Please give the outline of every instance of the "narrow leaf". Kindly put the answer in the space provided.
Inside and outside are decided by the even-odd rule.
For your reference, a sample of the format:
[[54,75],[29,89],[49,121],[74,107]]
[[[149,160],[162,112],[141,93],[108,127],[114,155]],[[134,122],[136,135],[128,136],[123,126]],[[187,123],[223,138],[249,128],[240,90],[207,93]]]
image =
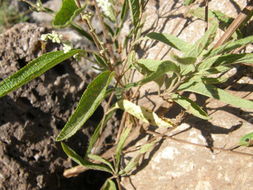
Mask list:
[[194,115],[195,116],[205,120],[211,119],[207,116],[209,115],[197,104],[193,101],[188,98],[177,94],[173,94],[172,96],[172,100],[174,101],[181,106],[188,112]]
[[234,41],[230,41],[214,49],[213,49],[203,56],[208,57],[206,56],[211,57],[215,55],[227,53],[237,48],[239,48],[243,46],[247,46],[245,45],[249,44],[253,42],[253,36],[251,36],[238,40]]
[[79,34],[87,38],[89,41],[94,42],[94,41],[91,35],[81,27],[75,23],[72,22],[71,24],[71,28],[78,32]]
[[108,178],[102,187],[101,190],[117,190],[117,189],[116,185],[113,180],[109,179]]
[[121,154],[123,149],[128,136],[132,128],[132,125],[127,125],[129,126],[126,126],[120,137],[119,141],[116,148],[116,166],[118,167],[120,163]]
[[135,168],[136,168],[142,155],[143,155],[149,151],[153,149],[157,141],[156,140],[154,141],[153,142],[142,145],[140,150],[138,151],[137,155],[130,160],[124,169],[119,172],[120,175],[128,174]]
[[146,108],[139,106],[127,100],[122,100],[118,102],[117,102],[116,106],[132,115],[137,118],[144,122],[155,126],[168,128],[175,127],[174,123],[169,119],[168,118],[160,117],[154,112],[151,111],[146,109]]
[[78,8],[78,6],[76,4],[75,0],[63,0],[62,2],[62,6],[60,10],[57,13],[54,18],[53,23],[52,23],[54,27],[65,27],[69,25],[73,20],[84,8]]
[[142,85],[148,82],[158,79],[158,78],[163,76],[165,74],[169,72],[175,72],[179,73],[179,69],[177,65],[174,63],[170,61],[162,61],[157,68],[158,69],[154,72],[153,72],[149,75],[137,83],[140,85]]
[[89,153],[88,158],[98,162],[100,162],[108,166],[111,170],[112,171],[114,171],[114,169],[112,165],[109,161],[105,159],[100,156],[92,154],[90,154]]
[[184,0],[184,5],[188,6],[189,5],[193,3],[194,3],[195,0]]
[[94,112],[104,98],[106,93],[106,90],[113,77],[113,73],[109,72],[110,71],[105,71],[98,76],[90,83],[85,91],[82,96],[76,109],[67,122],[56,139],[56,141],[61,141],[70,137],[76,133],[83,125],[89,118]]
[[97,141],[100,135],[100,131],[101,132],[108,121],[113,116],[115,109],[114,109],[110,111],[108,111],[110,112],[106,114],[100,122],[93,133],[89,140],[89,144],[86,152],[86,155],[90,154],[91,152],[93,153],[92,149]]
[[152,39],[157,40],[166,44],[172,47],[185,53],[189,51],[192,47],[192,44],[190,44],[182,40],[175,36],[169,34],[165,34],[153,32],[151,34],[150,32],[147,36]]
[[231,64],[246,63],[248,63],[253,64],[253,53],[243,53],[241,54],[231,54],[219,56],[219,58],[212,64],[215,66]]
[[141,7],[139,3],[139,0],[128,0],[129,5],[131,14],[131,18],[134,26],[137,27],[140,19],[140,9]]
[[206,49],[211,42],[213,42],[213,41],[215,37],[217,28],[217,24],[213,24],[205,33],[194,45],[192,49],[192,50],[185,54],[186,57],[198,57],[203,51],[204,50]]
[[76,50],[72,50],[66,53],[62,51],[58,51],[47,53],[39,57],[28,63],[28,64],[12,75],[8,77],[0,83],[0,97],[1,97],[12,91],[13,91],[32,80],[37,77],[41,75],[51,68],[65,60],[82,51],[77,49]]
[[205,84],[202,82],[196,81],[198,82],[192,82],[192,84],[190,85],[186,83],[180,86],[179,90],[182,89],[185,91],[193,92],[204,95],[205,96],[217,99],[225,103],[230,104],[236,107],[249,109],[253,109],[253,101],[242,99],[227,92],[212,85]]
[[72,149],[64,143],[62,142],[61,141],[61,145],[65,153],[74,161],[78,164],[86,167],[90,169],[104,171],[110,173],[112,173],[111,169],[104,165],[100,164],[95,164],[86,160],[85,160],[80,156]]

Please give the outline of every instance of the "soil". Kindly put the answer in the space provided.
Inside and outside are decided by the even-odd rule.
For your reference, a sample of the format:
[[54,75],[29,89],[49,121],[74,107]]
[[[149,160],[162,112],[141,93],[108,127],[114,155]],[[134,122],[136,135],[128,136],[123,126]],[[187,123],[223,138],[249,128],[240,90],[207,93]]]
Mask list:
[[[95,74],[91,72],[81,72],[82,67],[73,60],[67,60],[16,91],[0,99],[0,171],[0,190],[32,190],[45,189],[49,190],[62,189],[98,189],[109,175],[102,172],[89,171],[76,178],[71,179],[67,179],[62,176],[64,169],[72,167],[74,164],[70,161],[62,150],[61,145],[53,140],[63,127],[68,118],[73,111],[80,97],[90,81],[94,78]],[[46,28],[40,27],[35,24],[22,23],[15,26],[0,36],[0,58],[1,56],[0,76],[1,80],[21,68],[34,58],[41,54],[39,38],[41,34],[47,32]],[[86,125],[90,127],[85,128],[68,141],[69,145],[82,155],[87,144],[87,139],[101,118],[104,109],[100,106]],[[47,44],[48,49],[53,50],[60,48],[52,44]]]

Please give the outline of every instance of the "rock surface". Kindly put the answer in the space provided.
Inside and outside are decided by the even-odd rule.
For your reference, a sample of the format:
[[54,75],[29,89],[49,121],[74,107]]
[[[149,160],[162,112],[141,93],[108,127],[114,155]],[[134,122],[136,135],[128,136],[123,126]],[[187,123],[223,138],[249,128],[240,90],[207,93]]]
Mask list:
[[[239,153],[223,150],[233,147],[238,144],[240,137],[247,133],[252,132],[253,126],[253,117],[252,110],[243,110],[239,108],[235,108],[215,100],[211,100],[197,96],[197,101],[203,104],[212,118],[209,122],[195,118],[188,115],[181,125],[174,130],[167,133],[167,135],[175,135],[176,140],[169,138],[165,138],[155,151],[146,156],[144,160],[132,175],[123,179],[124,189],[131,190],[172,190],[176,189],[185,190],[204,190],[227,189],[231,190],[244,189],[252,189],[253,179],[251,172],[253,168],[253,162],[252,160],[253,152],[252,148],[242,147],[236,149]],[[204,33],[205,23],[197,19],[190,20],[185,18],[184,15],[189,9],[183,5],[183,1],[150,0],[145,13],[147,17],[147,21],[144,28],[146,33],[153,31],[167,33],[176,35],[188,42],[193,42],[200,38]],[[232,82],[226,88],[234,95],[251,100],[253,99],[252,76],[252,67],[247,67],[241,66],[233,71],[238,78],[236,79],[231,76]],[[242,8],[246,5],[246,1],[211,0],[209,4],[209,9],[215,10],[219,10],[230,16],[235,17]],[[165,59],[169,57],[168,51],[171,50],[161,43],[154,43],[148,41],[141,46],[146,49],[139,55],[146,58],[159,59]],[[152,95],[147,98],[138,102],[147,107],[154,108],[154,103],[162,104],[158,96]],[[156,92],[154,84],[149,84],[142,88],[143,94]],[[167,116],[173,118],[179,111],[176,105]],[[133,156],[133,152],[125,157]],[[220,30],[218,37],[223,33]]]

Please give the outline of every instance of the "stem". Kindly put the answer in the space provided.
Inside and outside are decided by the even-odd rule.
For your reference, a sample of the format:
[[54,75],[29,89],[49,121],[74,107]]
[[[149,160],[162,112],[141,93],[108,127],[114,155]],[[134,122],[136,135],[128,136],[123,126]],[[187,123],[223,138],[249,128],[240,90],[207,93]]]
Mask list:
[[214,49],[223,44],[229,39],[236,30],[237,29],[238,29],[240,25],[252,16],[253,6],[253,0],[251,0],[248,4],[234,20],[224,33],[222,36],[214,46]]

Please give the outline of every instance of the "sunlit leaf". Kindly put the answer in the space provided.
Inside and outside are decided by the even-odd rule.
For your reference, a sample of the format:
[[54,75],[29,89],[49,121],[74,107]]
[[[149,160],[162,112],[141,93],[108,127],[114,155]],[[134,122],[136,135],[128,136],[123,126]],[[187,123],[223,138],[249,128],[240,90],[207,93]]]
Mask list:
[[15,90],[25,84],[44,73],[48,70],[65,60],[82,51],[83,50],[79,50],[75,49],[77,50],[70,50],[69,52],[65,53],[62,51],[58,51],[47,53],[28,63],[28,64],[12,75],[8,77],[0,83],[0,97],[1,97],[14,90]]
[[141,11],[140,12],[141,7],[139,3],[139,0],[128,0],[129,8],[130,6],[131,18],[134,26],[137,27],[138,24],[140,19],[140,15]]
[[196,103],[188,98],[177,94],[173,94],[172,96],[172,100],[174,101],[181,106],[188,112],[199,118],[207,120],[211,118],[208,117],[208,114]]
[[108,178],[102,187],[101,190],[117,190],[117,189],[116,185],[113,180],[109,179]]
[[54,18],[53,22],[53,26],[56,27],[65,27],[69,25],[73,20],[83,9],[84,8],[78,8],[78,6],[76,4],[75,0],[63,0],[62,2],[62,6],[60,10],[57,13]]
[[193,92],[209,97],[217,99],[225,103],[230,104],[236,107],[249,109],[253,109],[253,101],[248,100],[240,98],[229,93],[212,85],[208,84],[204,84],[203,82],[199,81],[194,82],[193,80],[188,83],[186,83],[182,84],[179,88],[179,90],[190,91],[188,92]]
[[142,85],[148,82],[153,81],[159,78],[160,77],[161,77],[165,74],[169,72],[175,72],[179,73],[179,67],[174,63],[170,61],[164,61],[160,62],[157,68],[157,70],[153,72],[137,83],[140,85]]
[[212,64],[215,66],[223,65],[227,65],[228,63],[228,65],[241,63],[248,63],[253,64],[253,53],[244,53],[240,54],[231,54],[219,56],[219,58]]
[[113,115],[115,111],[115,109],[113,109],[107,113],[99,123],[89,140],[89,144],[86,152],[87,155],[91,153],[92,152],[93,154],[92,149],[93,147],[97,141],[100,135],[100,133],[103,129],[105,125],[106,125],[108,121]]
[[241,47],[251,43],[253,42],[253,36],[251,36],[238,40],[234,41],[230,41],[214,49],[212,49],[203,56],[207,57],[208,55],[208,57],[215,56],[215,55],[227,53],[233,50]]
[[187,57],[198,57],[203,51],[204,50],[208,47],[209,44],[213,42],[215,37],[217,28],[217,24],[214,24],[210,26],[210,27],[205,33],[194,45],[191,51],[189,51],[184,55]]
[[117,102],[116,106],[132,115],[137,118],[144,122],[155,126],[168,128],[175,127],[174,123],[169,119],[168,118],[160,117],[154,112],[151,111],[141,106],[139,106],[127,100],[122,100],[118,102]]
[[186,53],[187,52],[191,49],[192,49],[192,45],[184,41],[177,37],[170,34],[166,34],[153,32],[151,34],[150,32],[147,36],[152,39],[157,40],[166,44],[174,48]]
[[142,145],[140,150],[137,152],[136,156],[135,156],[129,161],[124,169],[119,172],[120,175],[123,175],[131,173],[131,170],[132,172],[134,168],[136,168],[139,162],[141,157],[146,153],[152,150],[156,144],[157,141],[156,140],[154,141],[153,142]]
[[253,146],[253,132],[252,132],[250,133],[249,133],[240,138],[240,143],[239,141],[240,146],[245,146],[250,147],[248,146]]
[[195,2],[195,0],[184,0],[184,5],[186,5],[186,6],[191,4]]
[[116,166],[118,167],[120,163],[121,154],[123,149],[128,136],[132,128],[132,125],[127,125],[129,126],[125,126],[125,128],[121,134],[119,140],[119,141],[116,147]]
[[110,71],[105,71],[94,79],[88,86],[82,96],[76,109],[67,122],[56,139],[56,141],[61,141],[70,137],[76,133],[83,125],[89,118],[94,112],[104,98],[106,93],[106,90],[113,77],[113,73],[109,72]]

